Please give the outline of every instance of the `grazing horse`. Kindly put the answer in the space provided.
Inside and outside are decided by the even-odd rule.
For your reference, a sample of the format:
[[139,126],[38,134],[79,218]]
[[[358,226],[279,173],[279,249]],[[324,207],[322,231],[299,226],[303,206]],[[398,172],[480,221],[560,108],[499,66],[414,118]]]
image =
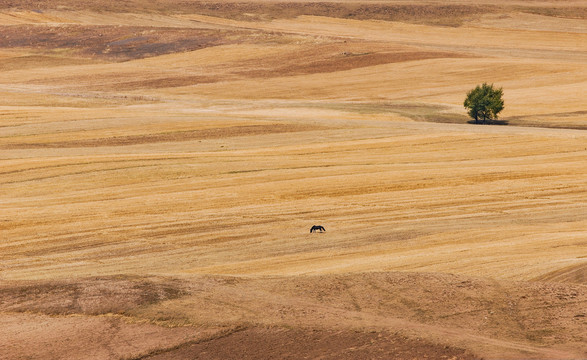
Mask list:
[[311,227],[310,232],[311,233],[316,231],[320,231],[321,232],[325,231],[325,228],[323,226],[319,225],[315,225]]

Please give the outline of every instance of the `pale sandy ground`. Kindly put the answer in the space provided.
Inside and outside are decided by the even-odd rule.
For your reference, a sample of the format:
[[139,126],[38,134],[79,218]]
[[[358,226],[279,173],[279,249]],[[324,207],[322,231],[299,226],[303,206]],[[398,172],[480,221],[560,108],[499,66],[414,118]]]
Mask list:
[[[76,7],[2,8],[0,18],[0,162],[0,359],[65,358],[67,353],[79,358],[239,358],[295,358],[295,354],[329,358],[444,358],[578,359],[586,357],[587,186],[587,110],[584,99],[587,81],[587,27],[584,17],[548,16],[520,11],[527,3],[501,3],[489,13],[464,16],[458,28],[405,21],[356,20],[310,15],[253,21],[188,12],[99,12]],[[503,88],[506,107],[501,116],[508,126],[469,125],[462,104],[466,91],[485,80]],[[535,7],[568,13],[567,8],[584,11],[584,4],[575,2],[536,2]],[[326,233],[309,234],[312,224],[324,225]],[[305,348],[296,347],[291,338],[310,344]],[[271,337],[274,347],[263,346],[261,339]]]

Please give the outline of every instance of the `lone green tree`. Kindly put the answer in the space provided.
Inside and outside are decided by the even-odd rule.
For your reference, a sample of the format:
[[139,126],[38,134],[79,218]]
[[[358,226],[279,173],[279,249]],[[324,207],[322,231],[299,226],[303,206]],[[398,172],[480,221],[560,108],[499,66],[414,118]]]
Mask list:
[[481,120],[485,123],[486,121],[497,120],[499,112],[503,110],[504,106],[504,102],[502,98],[503,94],[502,88],[496,89],[493,85],[488,85],[486,82],[481,85],[479,85],[467,93],[467,96],[464,102],[464,106],[468,111],[469,116],[477,123]]

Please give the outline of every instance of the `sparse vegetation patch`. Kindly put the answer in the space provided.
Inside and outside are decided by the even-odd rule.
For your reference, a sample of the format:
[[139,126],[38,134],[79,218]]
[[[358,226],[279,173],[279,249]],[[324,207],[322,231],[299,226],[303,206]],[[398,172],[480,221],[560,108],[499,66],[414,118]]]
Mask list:
[[66,25],[59,26],[27,25],[13,25],[11,26],[0,26],[0,48],[27,48],[49,50],[53,51],[59,49],[72,50],[83,56],[102,58],[119,61],[149,57],[172,53],[197,50],[212,46],[229,43],[228,37],[242,33],[237,31],[192,29],[162,28],[126,26],[120,27],[106,26]]
[[161,301],[178,298],[186,294],[181,284],[177,281],[169,282],[151,281],[147,279],[121,279],[114,277],[110,278],[98,278],[79,281],[52,281],[48,282],[36,281],[21,285],[12,285],[8,283],[0,284],[0,311],[25,312],[32,312],[53,315],[61,315],[76,314],[95,315],[111,313],[120,314],[137,307],[151,305]]

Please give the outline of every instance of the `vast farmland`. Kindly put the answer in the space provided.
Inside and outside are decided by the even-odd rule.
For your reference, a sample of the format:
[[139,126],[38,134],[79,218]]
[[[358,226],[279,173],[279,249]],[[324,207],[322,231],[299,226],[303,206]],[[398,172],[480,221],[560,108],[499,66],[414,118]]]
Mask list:
[[[426,359],[578,359],[587,357],[587,9],[583,1],[323,1],[158,1],[0,0],[0,359]],[[484,81],[504,88],[505,107],[498,125],[471,124],[462,105],[467,91]],[[311,225],[324,225],[326,232],[309,233]]]

